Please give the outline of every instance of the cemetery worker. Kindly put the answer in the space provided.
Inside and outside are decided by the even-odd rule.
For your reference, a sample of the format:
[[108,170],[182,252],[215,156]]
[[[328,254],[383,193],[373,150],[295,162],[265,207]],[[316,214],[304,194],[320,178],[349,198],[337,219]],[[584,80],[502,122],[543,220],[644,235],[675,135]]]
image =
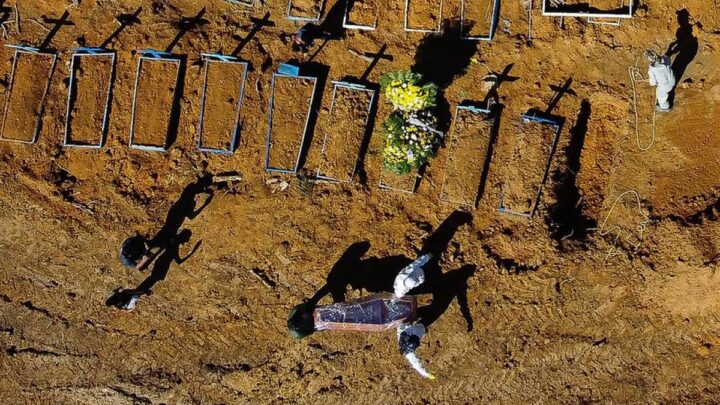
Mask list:
[[435,376],[427,371],[422,365],[420,360],[415,353],[415,352],[420,345],[421,338],[426,334],[426,327],[421,323],[410,324],[404,323],[397,327],[397,335],[400,352],[408,361],[413,368],[422,376],[429,379],[434,380]]
[[287,321],[288,329],[293,337],[300,339],[322,330],[380,332],[395,328],[400,350],[415,370],[425,378],[436,378],[425,370],[415,352],[420,345],[421,339],[426,333],[425,326],[417,321],[417,296],[407,294],[426,280],[422,267],[430,261],[432,254],[426,254],[407,266],[396,276],[393,286],[393,292],[378,293],[358,299],[317,307],[312,303],[308,302],[295,306],[291,311]]
[[151,258],[150,250],[146,238],[140,235],[136,235],[126,239],[122,244],[119,257],[122,264],[127,267],[142,270]]
[[661,112],[666,112],[670,111],[669,96],[675,85],[676,81],[674,74],[671,68],[670,61],[667,56],[659,56],[655,51],[647,50],[644,54],[649,61],[648,78],[649,84],[656,87],[656,94],[657,102],[656,111]]
[[114,307],[121,310],[128,311],[128,312],[134,310],[141,296],[151,294],[150,291],[145,292],[135,289],[128,289],[118,288],[113,291],[111,296],[106,300],[105,305],[109,307]]
[[296,51],[300,51],[304,53],[307,53],[315,40],[322,38],[328,38],[328,35],[317,25],[313,23],[306,23],[293,37],[292,49]]

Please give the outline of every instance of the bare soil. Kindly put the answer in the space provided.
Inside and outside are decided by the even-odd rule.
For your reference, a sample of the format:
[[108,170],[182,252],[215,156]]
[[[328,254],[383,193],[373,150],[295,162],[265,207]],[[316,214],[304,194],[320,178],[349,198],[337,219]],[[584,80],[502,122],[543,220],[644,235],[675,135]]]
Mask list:
[[244,64],[209,62],[207,66],[207,89],[203,122],[202,146],[208,148],[230,150],[235,133],[239,118],[238,105],[242,87],[245,80],[246,68]]
[[42,100],[48,85],[53,64],[53,56],[49,54],[33,54],[22,52],[17,54],[17,61],[15,73],[5,104],[6,113],[3,125],[3,139],[31,142],[40,123],[40,116],[43,110]]
[[348,20],[350,24],[372,27],[376,24],[380,10],[378,6],[377,0],[356,0],[352,2],[352,7],[349,11]]
[[[62,51],[58,67],[66,66],[68,53],[81,37],[89,44],[101,44],[118,26],[114,17],[142,7],[139,24],[125,28],[110,46],[118,50],[117,73],[107,144],[101,151],[61,147],[67,101],[67,69],[59,68],[53,78],[37,145],[0,142],[0,396],[2,404],[307,404],[356,402],[373,404],[558,403],[657,403],[710,404],[720,402],[720,339],[718,332],[720,273],[720,144],[715,124],[720,112],[720,12],[707,0],[647,0],[619,27],[588,24],[584,19],[541,17],[537,1],[532,16],[532,41],[528,41],[528,16],[520,1],[503,2],[501,29],[509,19],[510,34],[499,29],[493,43],[477,43],[476,64],[451,55],[425,59],[441,67],[466,66],[443,92],[446,118],[461,101],[482,99],[488,69],[519,78],[501,84],[497,92],[504,107],[485,192],[469,222],[458,226],[440,257],[439,268],[443,275],[465,268],[475,272],[444,296],[421,295],[422,303],[436,301],[448,306],[431,326],[417,353],[437,380],[420,380],[399,353],[394,333],[326,332],[298,341],[288,335],[285,319],[290,308],[317,293],[347,249],[360,241],[371,245],[359,261],[382,276],[413,258],[456,207],[438,202],[446,168],[443,152],[430,163],[415,195],[380,190],[382,140],[374,133],[361,176],[349,184],[317,183],[310,194],[303,194],[296,179],[275,179],[263,171],[271,74],[280,62],[313,57],[295,53],[277,37],[303,25],[285,19],[288,2],[268,1],[249,11],[222,1],[86,1],[18,1],[22,30],[16,33],[11,15],[6,43],[41,44],[49,32],[34,22],[68,13],[75,26],[62,25],[50,44]],[[127,147],[137,57],[132,50],[168,47],[182,18],[195,15],[205,6],[208,23],[184,34],[173,51],[188,56],[176,141],[166,153],[137,153]],[[193,233],[178,253],[185,258],[200,241],[197,251],[180,265],[173,263],[166,275],[130,314],[103,305],[115,287],[135,288],[148,274],[121,267],[117,257],[121,241],[136,232],[155,235],[185,187],[203,173],[240,172],[244,181],[217,191],[207,208],[181,225]],[[505,161],[513,156],[517,122],[529,108],[546,109],[554,89],[572,76],[574,92],[561,98],[552,114],[566,118],[550,175],[534,220],[497,213]],[[242,50],[241,57],[252,62],[243,109],[243,131],[237,151],[230,156],[196,152],[203,72],[199,52],[231,52],[251,30],[250,16],[260,19],[269,10],[276,27],[265,27]],[[644,153],[637,145],[629,66],[647,70],[641,54],[648,47],[664,53],[675,39],[680,9],[687,9],[699,49],[679,79],[673,112],[657,116],[655,143]],[[330,67],[327,82],[361,74],[369,63],[347,51],[375,52],[385,43],[393,61],[381,60],[368,77],[375,84],[382,73],[412,66],[425,34],[403,32],[403,1],[384,2],[376,31],[348,31],[343,39],[330,41],[312,60]],[[641,81],[638,86],[641,145],[650,144],[654,89]],[[0,46],[0,93],[7,93],[13,50]],[[315,167],[328,120],[320,118],[309,149],[308,167]],[[146,96],[142,106],[152,124],[164,129],[168,117]],[[29,69],[20,86],[29,89],[46,73]],[[371,294],[366,283],[345,290],[348,299]],[[459,17],[459,1],[447,1],[444,16]],[[391,108],[380,100],[376,130]],[[319,107],[321,115],[330,105],[327,84]],[[304,116],[280,136],[295,137]],[[305,106],[305,93],[283,102]],[[556,207],[564,207],[571,219],[558,218]],[[529,178],[535,168],[530,166],[517,177]],[[466,305],[472,322],[470,326],[460,309]],[[17,99],[35,105],[35,94]]]
[[311,107],[311,99],[315,84],[314,80],[279,75],[275,77],[274,108],[272,113],[271,140],[269,147],[269,167],[290,170],[294,168],[300,153],[302,141],[305,134],[305,127]]
[[357,90],[341,87],[337,89],[334,107],[329,116],[326,131],[325,153],[319,172],[324,176],[336,179],[340,181],[350,181],[355,173],[363,142],[367,133],[367,123],[370,110],[372,94],[365,90]]
[[290,10],[290,15],[294,17],[309,18],[315,19],[319,13],[325,0],[292,0]]
[[171,124],[170,120],[175,99],[176,85],[176,79],[180,66],[178,62],[161,60],[154,60],[142,59],[137,81],[134,126],[134,144],[156,146],[164,147],[168,142],[168,137]]
[[[486,115],[463,109],[456,115],[453,129],[445,142],[446,146],[444,153],[447,157],[445,165],[445,176],[441,197],[444,201],[461,206],[474,207],[478,198],[485,167],[486,160],[490,158],[489,153],[493,125],[491,121],[485,121]],[[437,158],[443,159],[443,155]]]
[[441,17],[441,4],[439,0],[406,0],[409,1],[407,22],[408,29],[418,29],[434,31],[438,29],[439,20]]
[[465,0],[464,19],[464,30],[463,34],[467,36],[480,37],[488,37],[492,26],[492,23],[495,0]]
[[75,96],[70,107],[70,115],[68,124],[68,140],[74,144],[97,145],[101,143],[105,113],[109,102],[108,95],[110,90],[113,66],[112,56],[82,56],[75,58],[75,75],[74,92]]

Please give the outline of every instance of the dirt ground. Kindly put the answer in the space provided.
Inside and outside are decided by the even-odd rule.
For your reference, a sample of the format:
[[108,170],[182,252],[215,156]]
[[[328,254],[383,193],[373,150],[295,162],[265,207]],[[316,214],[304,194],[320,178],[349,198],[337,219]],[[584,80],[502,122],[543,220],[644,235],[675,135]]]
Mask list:
[[[514,76],[496,89],[502,110],[483,195],[469,222],[457,220],[456,205],[438,201],[447,174],[445,147],[424,171],[416,194],[380,190],[382,142],[374,135],[361,170],[352,184],[314,184],[289,176],[270,176],[263,171],[271,72],[283,61],[311,59],[319,44],[307,55],[295,54],[279,35],[296,31],[302,23],[286,20],[287,2],[273,1],[249,10],[221,1],[48,1],[19,2],[21,32],[17,34],[10,1],[5,44],[41,44],[52,28],[42,17],[58,19],[67,7],[72,25],[60,26],[49,45],[61,50],[46,102],[39,139],[34,146],[0,141],[0,334],[0,396],[3,404],[248,403],[336,403],[350,399],[360,403],[711,403],[720,402],[720,272],[720,144],[714,118],[720,114],[720,9],[709,0],[642,0],[634,17],[618,26],[590,24],[586,20],[547,18],[532,12],[532,30],[520,0],[504,1],[494,42],[458,42],[453,22],[445,22],[443,36],[403,32],[404,0],[383,2],[375,31],[346,31],[344,38],[330,40],[303,69],[328,74],[317,83],[325,89],[303,167],[315,173],[328,114],[330,80],[361,76],[371,62],[356,55],[386,47],[393,60],[381,59],[367,78],[374,83],[384,71],[413,67],[444,87],[439,113],[446,131],[457,103],[485,99],[487,70]],[[394,333],[322,332],[300,341],[291,339],[285,324],[289,308],[315,295],[333,269],[372,269],[372,278],[359,273],[347,299],[371,293],[374,278],[393,274],[441,232],[445,238],[439,264],[442,275],[428,286],[444,292],[420,297],[442,308],[417,353],[437,380],[421,380],[399,354]],[[109,46],[118,52],[107,144],[100,151],[62,147],[67,100],[70,48],[99,45],[119,28],[113,17],[140,8],[140,23],[124,28]],[[566,120],[536,216],[531,220],[497,213],[503,160],[511,155],[520,115],[532,108],[546,111],[554,91],[572,77],[571,91],[561,97],[551,113]],[[182,191],[204,173],[240,172],[243,181],[198,198],[199,215],[173,224],[192,233],[176,254],[187,261],[168,265],[167,274],[130,314],[103,305],[115,287],[137,287],[149,274],[123,268],[116,257],[122,240],[137,232],[153,236],[181,202],[191,205],[193,194]],[[233,52],[241,44],[239,55],[251,63],[242,108],[238,149],[230,156],[196,151],[203,72],[199,52]],[[138,48],[166,49],[175,42],[172,52],[186,56],[183,82],[175,89],[172,78],[154,82],[156,94],[144,93],[143,125],[161,132],[168,126],[165,92],[179,92],[179,121],[169,122],[171,146],[166,153],[131,150],[128,145]],[[642,51],[649,48],[664,53],[679,36],[681,45],[673,55],[680,77],[672,113],[653,116],[653,88],[637,82],[637,127],[629,68],[637,63],[641,73],[647,73]],[[12,138],[28,138],[33,120],[16,112],[35,113],[45,71],[37,66],[18,76],[7,125]],[[13,50],[0,49],[0,87],[7,98]],[[249,17],[262,18],[268,10],[275,26],[262,28],[251,40],[242,41],[253,28]],[[329,1],[323,7],[331,31],[344,5]],[[460,0],[443,1],[443,19],[459,16]],[[203,23],[189,30],[179,20],[201,14]],[[375,130],[391,109],[380,99]],[[302,103],[300,93],[283,103]]]

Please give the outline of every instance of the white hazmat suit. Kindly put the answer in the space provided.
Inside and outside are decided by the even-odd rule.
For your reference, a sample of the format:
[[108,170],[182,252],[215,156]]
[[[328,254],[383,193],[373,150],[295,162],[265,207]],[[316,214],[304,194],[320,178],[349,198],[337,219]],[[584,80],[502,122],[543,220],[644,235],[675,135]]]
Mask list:
[[666,56],[662,56],[658,62],[654,63],[649,66],[648,75],[649,84],[652,86],[656,86],[656,96],[659,109],[664,110],[670,110],[669,98],[669,94],[673,89],[676,83],[675,77],[670,65],[670,59]]

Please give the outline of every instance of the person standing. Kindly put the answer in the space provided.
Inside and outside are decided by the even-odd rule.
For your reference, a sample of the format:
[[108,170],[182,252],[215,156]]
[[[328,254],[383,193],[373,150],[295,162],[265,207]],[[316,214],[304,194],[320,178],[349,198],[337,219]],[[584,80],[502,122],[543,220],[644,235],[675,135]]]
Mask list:
[[671,108],[669,100],[670,94],[674,88],[676,83],[676,79],[670,64],[670,59],[666,56],[660,56],[655,52],[651,50],[647,50],[644,54],[649,61],[648,76],[649,85],[656,87],[656,111],[661,112],[669,112]]

